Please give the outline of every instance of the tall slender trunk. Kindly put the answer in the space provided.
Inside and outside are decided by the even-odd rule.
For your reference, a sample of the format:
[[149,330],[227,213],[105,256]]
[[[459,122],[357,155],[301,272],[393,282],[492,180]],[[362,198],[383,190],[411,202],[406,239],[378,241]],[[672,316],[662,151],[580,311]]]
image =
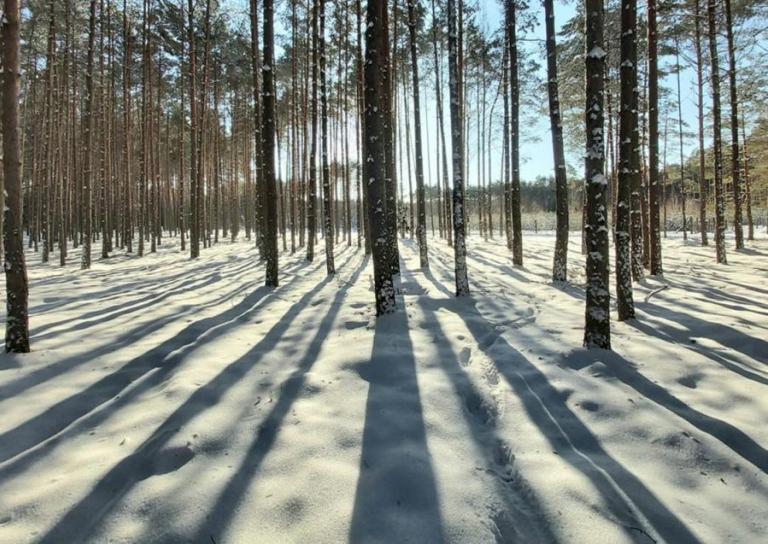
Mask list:
[[648,52],[648,117],[649,151],[648,176],[649,190],[648,194],[649,206],[649,240],[650,244],[649,265],[651,275],[659,275],[663,274],[660,226],[660,204],[661,182],[659,175],[659,125],[658,114],[659,102],[658,79],[657,35],[656,12],[656,0],[647,0]]
[[610,349],[610,301],[608,275],[608,238],[607,209],[609,204],[607,200],[607,180],[604,174],[603,103],[605,56],[603,37],[603,0],[586,0],[586,27],[585,31],[586,53],[586,101],[585,118],[586,140],[585,177],[587,192],[586,213],[587,255],[586,272],[587,276],[586,295],[584,347]]
[[699,202],[699,220],[702,246],[708,246],[706,209],[708,188],[706,179],[705,160],[704,125],[704,75],[703,56],[701,40],[701,17],[700,0],[694,0],[695,47],[697,82],[697,104],[698,136],[698,157],[699,161],[698,168]]
[[191,217],[190,232],[190,255],[193,259],[199,257],[200,247],[200,237],[197,199],[198,195],[197,185],[198,179],[197,171],[198,165],[197,161],[198,147],[198,108],[197,104],[198,100],[196,80],[196,47],[194,35],[194,0],[188,0],[188,8],[187,12],[188,20],[189,66],[189,90],[190,112],[190,213]]
[[277,192],[275,174],[275,154],[276,122],[274,76],[274,38],[273,21],[274,17],[273,0],[263,0],[263,52],[262,75],[262,101],[263,105],[262,118],[262,169],[265,203],[265,237],[264,241],[266,268],[265,286],[270,287],[278,287],[277,204]]
[[713,133],[714,161],[715,222],[716,261],[721,264],[727,264],[725,241],[725,200],[723,192],[723,178],[721,123],[721,109],[720,86],[719,59],[717,45],[717,0],[708,0],[708,26],[710,57],[712,97]]
[[680,181],[681,201],[683,220],[683,239],[687,241],[687,233],[688,227],[687,222],[686,199],[685,176],[683,136],[682,105],[681,82],[681,69],[679,57],[679,43],[676,37],[675,43],[676,61],[677,106],[678,112],[678,128],[680,171]]
[[22,201],[21,152],[19,122],[20,68],[19,56],[20,46],[20,9],[18,0],[4,0],[4,16],[2,22],[2,34],[0,41],[3,45],[2,102],[3,181],[5,196],[3,219],[4,268],[6,281],[6,319],[5,352],[25,353],[29,351],[28,297],[29,289],[24,254],[22,224]]
[[463,174],[464,155],[463,136],[463,125],[461,95],[459,91],[459,50],[457,36],[456,9],[454,0],[448,0],[449,72],[450,108],[451,132],[453,164],[453,220],[456,296],[468,296],[470,292],[467,269],[466,256],[465,225],[465,194]]
[[546,35],[547,61],[548,92],[550,119],[550,124],[555,172],[556,206],[556,233],[555,250],[553,266],[553,281],[567,281],[567,253],[569,226],[568,193],[566,167],[564,151],[563,134],[559,98],[555,22],[553,0],[544,0]]
[[331,185],[330,178],[330,168],[328,154],[328,105],[326,73],[325,19],[325,0],[318,0],[319,18],[319,41],[318,45],[320,81],[321,117],[321,167],[323,194],[324,216],[324,229],[327,275],[335,274],[334,251],[334,238]]
[[[180,0],[180,34],[179,75],[181,83],[179,86],[180,102],[179,131],[179,143],[178,200],[177,204],[178,208],[178,225],[180,233],[180,247],[181,251],[186,251],[186,211],[185,188],[186,183],[185,154],[185,134],[186,124],[185,95],[183,81],[185,48],[184,31],[185,23],[184,4],[184,0]],[[126,4],[127,0],[124,0],[124,12],[126,9]]]
[[261,71],[258,52],[258,0],[251,0],[250,5],[251,27],[251,55],[254,101],[254,123],[256,156],[255,161],[255,207],[254,228],[257,248],[259,249],[261,258],[265,257],[266,250],[265,245],[265,202],[265,189],[261,167],[263,163],[261,138],[261,108],[258,77]]
[[620,108],[619,143],[619,161],[615,216],[615,259],[618,320],[622,321],[633,318],[635,313],[632,289],[632,266],[630,220],[632,189],[636,182],[637,173],[634,162],[633,136],[637,127],[637,111],[633,107],[637,74],[637,22],[637,0],[622,0],[621,15]]
[[737,250],[744,248],[743,230],[742,225],[743,220],[742,203],[742,192],[740,176],[739,147],[739,137],[738,100],[736,74],[736,63],[733,30],[731,0],[724,0],[724,7],[726,19],[726,32],[729,61],[729,83],[731,139],[731,175],[734,205],[734,224],[735,246]]
[[311,22],[312,32],[311,107],[311,135],[309,159],[309,180],[307,210],[308,236],[307,251],[307,260],[311,262],[314,258],[314,248],[316,236],[317,216],[317,159],[318,119],[318,75],[319,53],[319,0],[312,0],[312,9]]
[[377,316],[396,311],[395,294],[391,268],[388,258],[388,244],[386,236],[387,223],[385,217],[384,201],[386,197],[386,158],[384,133],[388,128],[383,95],[380,91],[386,80],[384,74],[389,68],[386,53],[386,44],[388,39],[387,16],[388,0],[368,0],[365,31],[364,96],[363,155],[367,159],[362,161],[363,177],[366,181],[363,185],[366,195],[367,209],[371,239],[376,310]]
[[741,125],[742,129],[743,155],[744,180],[745,198],[745,209],[747,218],[748,232],[748,240],[753,241],[754,239],[754,225],[752,207],[752,202],[749,165],[749,159],[744,119],[742,111],[742,121]]
[[408,0],[408,17],[410,40],[410,49],[413,83],[412,87],[413,95],[414,114],[415,158],[416,179],[417,219],[416,235],[420,251],[420,267],[426,270],[429,266],[428,257],[425,196],[423,162],[423,149],[421,127],[421,116],[417,46],[417,40],[416,27],[417,21],[415,9],[416,0]]
[[511,193],[510,204],[512,219],[512,253],[513,263],[518,266],[522,266],[523,262],[520,174],[519,118],[519,87],[516,24],[516,7],[515,0],[506,0],[506,21],[508,36],[510,79],[510,98],[511,102],[510,121],[511,167]]
[[89,11],[89,29],[87,63],[85,79],[86,90],[85,109],[83,117],[83,166],[84,164],[82,198],[84,205],[83,241],[81,267],[83,269],[89,269],[91,264],[92,218],[92,199],[91,194],[93,173],[92,168],[93,117],[94,101],[94,90],[93,79],[96,12],[96,0],[91,0]]
[[[448,223],[451,216],[451,201],[449,193],[447,150],[444,126],[443,101],[442,94],[441,72],[440,68],[441,64],[438,51],[437,28],[437,21],[435,5],[435,0],[431,0],[432,26],[432,35],[433,55],[435,67],[435,94],[438,128],[441,153],[438,153],[438,164],[442,166],[443,208],[441,211],[448,244],[452,244],[452,230]],[[438,175],[438,186],[441,178]]]

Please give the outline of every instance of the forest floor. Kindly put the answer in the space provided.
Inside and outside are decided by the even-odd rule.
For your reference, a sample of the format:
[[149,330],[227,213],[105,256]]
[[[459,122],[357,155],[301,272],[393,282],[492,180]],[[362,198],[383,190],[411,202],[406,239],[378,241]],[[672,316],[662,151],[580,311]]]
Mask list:
[[327,279],[322,251],[314,263],[282,253],[279,289],[263,288],[263,268],[250,242],[220,243],[191,262],[172,239],[143,259],[118,255],[80,272],[75,250],[67,267],[39,264],[39,255],[30,253],[32,354],[0,358],[0,543],[42,542],[56,544],[100,542],[223,544],[227,543],[654,542],[766,542],[768,521],[768,241],[761,229],[760,239],[741,252],[729,251],[729,266],[714,264],[714,249],[675,237],[664,241],[665,277],[643,281],[634,291],[639,317],[632,323],[613,323],[613,352],[583,349],[584,275],[578,240],[570,240],[569,285],[550,283],[553,235],[525,233],[525,267],[513,268],[502,241],[469,240],[470,299],[453,298],[452,251],[442,241],[431,239],[431,272],[419,272],[415,243],[401,242],[403,262],[398,313],[374,320],[370,263],[357,248],[337,247],[337,276]]

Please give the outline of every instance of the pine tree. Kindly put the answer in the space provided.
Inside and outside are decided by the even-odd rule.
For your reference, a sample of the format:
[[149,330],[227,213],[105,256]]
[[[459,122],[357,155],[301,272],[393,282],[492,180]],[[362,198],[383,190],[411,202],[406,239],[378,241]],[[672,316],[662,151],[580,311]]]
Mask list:
[[0,40],[2,44],[2,106],[3,182],[5,197],[3,219],[3,252],[6,283],[7,312],[6,317],[5,352],[25,353],[29,351],[28,295],[29,291],[24,252],[22,218],[21,136],[19,123],[20,67],[20,8],[18,0],[4,0],[4,15],[2,23],[2,36]]
[[387,223],[385,218],[386,180],[386,156],[384,132],[388,129],[382,87],[386,80],[383,74],[390,68],[386,53],[386,44],[388,39],[387,16],[387,0],[368,0],[365,31],[363,156],[363,171],[364,187],[371,240],[376,310],[377,316],[396,311],[395,294],[386,233]]
[[263,52],[262,75],[262,125],[261,132],[263,185],[265,190],[265,224],[264,243],[266,267],[265,283],[266,287],[278,287],[277,204],[277,194],[275,174],[275,132],[276,122],[274,76],[274,23],[273,0],[263,0]]
[[546,36],[548,93],[550,120],[550,125],[555,171],[556,201],[556,233],[555,252],[553,266],[553,282],[567,281],[567,258],[569,223],[568,195],[567,178],[558,85],[557,54],[553,0],[544,0]]
[[735,238],[735,246],[737,250],[744,248],[743,228],[742,195],[740,173],[740,161],[738,103],[736,68],[736,61],[733,31],[733,19],[731,5],[731,0],[723,0],[724,4],[727,45],[729,60],[729,67],[728,72],[729,82],[731,144],[731,177],[734,206],[734,221],[733,225]]
[[423,162],[423,149],[421,128],[420,85],[418,66],[417,45],[417,35],[416,0],[408,0],[408,18],[410,41],[410,51],[413,83],[412,87],[414,111],[416,186],[417,184],[417,222],[416,233],[420,251],[420,268],[425,269],[429,268],[426,225],[426,213]]
[[719,60],[717,41],[717,5],[716,0],[708,0],[708,26],[710,57],[712,97],[713,135],[714,159],[715,223],[716,261],[721,264],[727,264],[725,241],[725,198],[723,192],[722,140],[721,135],[721,106]]
[[603,107],[605,52],[603,38],[603,0],[587,0],[585,37],[586,51],[586,102],[585,117],[586,139],[585,178],[587,192],[585,225],[587,249],[586,319],[584,341],[584,347],[610,349],[610,301],[608,279],[608,266],[607,181],[604,174]]
[[618,318],[622,321],[633,318],[635,314],[632,290],[632,267],[630,219],[632,188],[636,183],[637,173],[634,162],[633,135],[637,129],[637,111],[633,107],[633,99],[637,78],[637,4],[636,0],[622,0],[621,21],[620,105],[618,189],[615,217],[615,239],[616,283]]
[[463,174],[464,156],[463,118],[462,114],[463,108],[461,99],[459,73],[459,50],[455,0],[448,0],[447,6],[448,12],[449,69],[450,119],[453,162],[453,193],[452,198],[456,296],[468,296],[470,292],[468,278],[466,257],[465,222],[465,195]]
[[92,196],[93,164],[92,149],[94,120],[93,122],[94,102],[94,85],[93,81],[96,13],[96,0],[91,0],[89,10],[89,25],[87,63],[85,79],[86,92],[85,103],[85,109],[83,117],[83,144],[82,148],[84,165],[82,198],[84,203],[84,219],[82,257],[81,264],[81,269],[89,269],[91,265],[92,217]]
[[516,25],[516,0],[505,0],[505,20],[508,38],[510,80],[510,101],[511,105],[510,114],[511,175],[510,205],[512,225],[512,243],[513,263],[518,266],[522,266],[523,260],[522,227],[520,173],[519,115],[520,111],[520,99]]
[[328,156],[328,119],[329,115],[328,108],[325,33],[325,0],[318,0],[319,19],[318,46],[320,78],[321,122],[321,170],[323,193],[324,217],[324,231],[327,275],[335,274],[334,251],[334,238],[331,185],[330,178],[330,168]]
[[649,257],[649,266],[651,275],[659,275],[663,274],[660,228],[660,216],[661,182],[659,174],[659,133],[658,108],[659,110],[657,35],[656,10],[656,0],[647,0],[648,52],[648,134],[649,138],[648,149],[648,184],[649,218],[650,222],[648,231],[650,248]]

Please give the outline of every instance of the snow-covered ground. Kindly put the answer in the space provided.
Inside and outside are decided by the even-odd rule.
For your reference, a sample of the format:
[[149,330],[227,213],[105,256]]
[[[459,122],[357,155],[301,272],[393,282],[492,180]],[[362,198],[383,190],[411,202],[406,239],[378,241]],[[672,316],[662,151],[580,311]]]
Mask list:
[[39,263],[39,256],[30,253],[32,354],[0,358],[0,543],[81,543],[92,542],[170,543],[503,542],[767,542],[768,528],[768,243],[764,236],[741,253],[729,251],[729,266],[714,263],[714,250],[675,238],[664,241],[665,277],[636,286],[637,322],[613,325],[613,352],[583,350],[583,261],[577,240],[571,242],[569,286],[550,283],[553,235],[525,233],[525,268],[513,268],[503,242],[470,239],[471,299],[453,298],[452,253],[443,241],[431,240],[431,272],[420,272],[414,243],[403,242],[400,311],[377,321],[372,316],[371,267],[358,249],[337,246],[337,277],[326,278],[322,256],[309,265],[299,256],[281,255],[281,287],[267,291],[256,252],[248,242],[221,243],[192,262],[169,240],[153,255],[95,260],[92,271],[80,272],[76,259],[64,269]]

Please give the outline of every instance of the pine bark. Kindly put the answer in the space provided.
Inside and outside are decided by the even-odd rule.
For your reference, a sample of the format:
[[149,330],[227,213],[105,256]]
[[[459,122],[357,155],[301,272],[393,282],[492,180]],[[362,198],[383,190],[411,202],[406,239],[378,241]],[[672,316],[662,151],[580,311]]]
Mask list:
[[660,223],[660,206],[661,184],[659,173],[659,127],[658,110],[659,106],[657,36],[656,0],[647,0],[648,50],[648,120],[649,150],[648,177],[649,189],[648,193],[649,205],[649,240],[650,244],[649,265],[651,275],[663,275]]
[[414,118],[415,153],[417,216],[416,234],[420,252],[420,268],[429,269],[426,224],[426,211],[423,164],[423,149],[421,127],[420,86],[418,66],[416,22],[416,0],[408,0],[408,8],[411,64],[412,66]]
[[585,31],[586,53],[586,104],[585,117],[586,139],[585,178],[587,192],[585,229],[587,246],[587,273],[584,346],[588,348],[610,349],[610,301],[608,279],[608,238],[607,209],[609,204],[607,198],[607,180],[604,174],[603,105],[605,55],[603,36],[603,0],[586,0],[586,27]]
[[3,183],[5,194],[3,221],[4,267],[6,283],[6,313],[5,352],[29,353],[28,295],[29,291],[24,252],[22,224],[22,195],[20,126],[19,119],[20,71],[20,9],[18,0],[4,0],[4,17],[2,23],[2,35],[0,41],[3,45],[2,100]]
[[92,149],[93,135],[94,86],[93,80],[96,9],[96,0],[91,0],[89,11],[89,26],[87,64],[85,78],[86,93],[85,102],[85,109],[83,117],[83,165],[84,163],[82,197],[84,205],[83,241],[81,267],[83,269],[89,269],[91,264],[92,218],[92,198],[91,194],[93,173]]
[[520,172],[519,116],[520,112],[520,99],[518,65],[516,21],[516,0],[506,0],[505,7],[505,17],[508,35],[510,82],[510,133],[511,155],[511,181],[510,202],[512,226],[512,258],[515,265],[522,266],[523,261]]
[[567,281],[567,257],[569,226],[568,191],[561,115],[560,108],[558,82],[556,38],[553,0],[544,0],[546,36],[548,92],[550,119],[550,124],[555,172],[556,204],[556,233],[555,250],[553,266],[553,281]]
[[363,174],[365,195],[371,240],[376,310],[377,316],[395,312],[396,302],[386,234],[387,224],[385,216],[386,182],[386,160],[384,132],[388,129],[383,95],[380,91],[385,81],[384,74],[389,68],[386,52],[386,44],[388,39],[387,18],[388,1],[384,0],[369,0],[366,12],[364,79]]
[[452,196],[453,210],[453,232],[455,272],[456,296],[468,296],[470,292],[468,277],[466,257],[465,222],[465,192],[463,175],[464,153],[463,123],[459,73],[459,51],[457,35],[456,9],[454,0],[448,0],[447,5],[448,14],[449,68],[450,118],[453,164],[453,192]]
[[318,0],[319,20],[318,49],[320,77],[321,121],[321,169],[323,193],[324,217],[324,231],[327,275],[335,274],[334,249],[334,236],[330,168],[328,154],[328,107],[326,65],[325,24],[325,0]]
[[728,73],[729,81],[731,145],[731,176],[734,205],[734,224],[735,246],[737,250],[744,248],[742,199],[743,200],[740,175],[740,156],[739,137],[738,100],[736,74],[736,62],[733,31],[731,0],[724,0],[726,34],[729,59],[729,68]]
[[723,189],[723,171],[721,121],[721,103],[719,61],[717,41],[717,0],[708,0],[708,26],[710,57],[712,96],[714,170],[715,216],[715,231],[716,261],[721,264],[727,264],[725,241],[725,201]]
[[634,162],[633,135],[637,129],[637,111],[633,107],[634,90],[637,82],[637,53],[636,34],[637,0],[623,0],[621,14],[620,108],[619,143],[619,160],[615,218],[615,243],[616,283],[618,318],[621,321],[633,318],[635,314],[632,290],[632,266],[630,220],[632,188],[636,183],[637,173]]
[[695,30],[694,39],[696,62],[697,84],[698,154],[699,215],[700,242],[703,247],[708,245],[706,208],[708,197],[708,186],[706,178],[705,161],[704,124],[704,73],[701,28],[701,15],[700,0],[694,0],[694,18]]
[[275,154],[276,122],[274,76],[274,15],[273,0],[263,0],[263,52],[262,75],[262,127],[261,131],[262,141],[262,165],[263,185],[265,189],[265,237],[264,241],[266,268],[266,274],[265,285],[269,288],[278,286],[277,199],[277,194],[275,174]]

